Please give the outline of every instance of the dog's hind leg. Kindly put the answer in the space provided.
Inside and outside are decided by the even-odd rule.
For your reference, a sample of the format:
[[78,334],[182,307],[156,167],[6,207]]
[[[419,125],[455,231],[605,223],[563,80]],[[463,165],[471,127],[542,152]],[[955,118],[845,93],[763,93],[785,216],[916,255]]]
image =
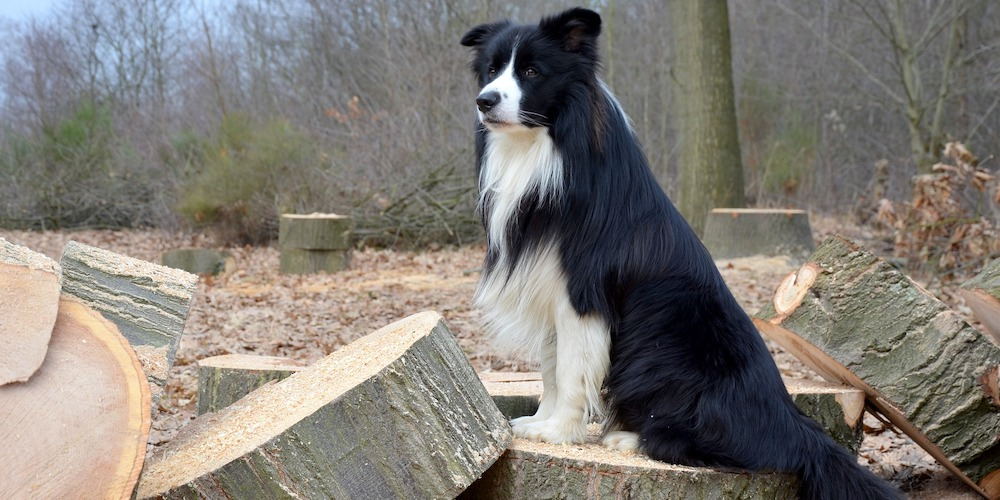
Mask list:
[[555,301],[554,314],[555,334],[554,363],[543,358],[543,375],[544,393],[537,417],[524,420],[516,419],[512,422],[515,435],[533,440],[554,443],[580,443],[586,438],[588,422],[594,417],[604,416],[603,405],[600,393],[609,365],[610,334],[603,319],[595,315],[579,316],[566,295]]

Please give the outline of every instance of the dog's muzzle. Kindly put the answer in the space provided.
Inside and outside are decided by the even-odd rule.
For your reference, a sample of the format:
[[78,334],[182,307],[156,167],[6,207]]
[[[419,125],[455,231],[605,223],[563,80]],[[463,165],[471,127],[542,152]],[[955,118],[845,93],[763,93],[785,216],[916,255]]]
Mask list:
[[477,106],[480,112],[487,113],[493,109],[501,100],[501,96],[499,92],[495,91],[487,91],[479,95],[476,99]]

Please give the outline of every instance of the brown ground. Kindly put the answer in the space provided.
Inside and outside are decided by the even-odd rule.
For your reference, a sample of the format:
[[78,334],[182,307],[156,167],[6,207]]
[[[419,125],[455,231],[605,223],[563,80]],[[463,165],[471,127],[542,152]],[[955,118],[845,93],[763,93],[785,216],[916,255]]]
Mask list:
[[[168,388],[154,421],[151,441],[153,448],[167,442],[194,417],[197,385],[196,361],[209,356],[236,353],[282,356],[312,362],[359,337],[400,318],[429,308],[442,313],[477,371],[531,371],[532,366],[494,356],[477,326],[477,315],[470,305],[483,250],[480,246],[415,253],[371,250],[354,252],[351,269],[334,275],[288,276],[278,273],[278,251],[273,248],[232,248],[238,269],[227,277],[200,280]],[[974,499],[979,497],[949,475],[909,439],[885,428],[870,416],[865,419],[872,432],[866,435],[860,461],[878,474],[893,480],[915,499]],[[65,242],[70,239],[156,263],[162,251],[187,246],[211,246],[204,236],[171,234],[154,231],[96,231],[31,233],[0,230],[0,236],[58,260]],[[770,298],[779,281],[794,267],[782,258],[738,260],[719,264],[721,271],[740,303],[752,313]],[[836,231],[875,247],[881,244],[871,235],[826,219],[813,222],[814,231],[822,235]],[[784,374],[799,377],[817,377],[799,362],[772,344],[777,364]],[[947,289],[936,291],[961,312],[969,312]]]

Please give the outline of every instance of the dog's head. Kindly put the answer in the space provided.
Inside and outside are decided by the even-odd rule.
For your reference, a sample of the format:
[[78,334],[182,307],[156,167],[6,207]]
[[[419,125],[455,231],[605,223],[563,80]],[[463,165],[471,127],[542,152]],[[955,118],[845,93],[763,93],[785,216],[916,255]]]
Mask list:
[[474,58],[471,65],[481,89],[476,99],[479,119],[483,125],[492,131],[508,131],[552,125],[567,100],[583,97],[584,87],[596,82],[597,52],[597,38],[600,32],[601,18],[596,12],[578,7],[541,20],[538,25],[516,25],[506,21],[485,24],[474,27],[462,37],[461,44],[474,49]]

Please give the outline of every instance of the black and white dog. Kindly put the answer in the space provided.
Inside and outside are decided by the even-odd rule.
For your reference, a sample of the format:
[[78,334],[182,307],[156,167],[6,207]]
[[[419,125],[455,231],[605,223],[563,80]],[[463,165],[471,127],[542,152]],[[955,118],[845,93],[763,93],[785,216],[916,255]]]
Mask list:
[[474,303],[483,311],[485,327],[499,346],[540,362],[545,392],[536,414],[511,421],[516,436],[553,443],[583,442],[590,419],[606,417],[605,445],[620,449],[639,449],[655,459],[684,464],[794,472],[801,476],[801,498],[888,499],[902,495],[860,465],[795,408],[761,337],[725,285],[712,259],[656,182],[622,108],[598,76],[597,38],[601,27],[601,16],[590,10],[572,9],[528,26],[505,21],[475,26],[460,41],[475,50],[472,67],[482,91],[476,97],[479,119],[476,134],[481,215],[489,243]]

